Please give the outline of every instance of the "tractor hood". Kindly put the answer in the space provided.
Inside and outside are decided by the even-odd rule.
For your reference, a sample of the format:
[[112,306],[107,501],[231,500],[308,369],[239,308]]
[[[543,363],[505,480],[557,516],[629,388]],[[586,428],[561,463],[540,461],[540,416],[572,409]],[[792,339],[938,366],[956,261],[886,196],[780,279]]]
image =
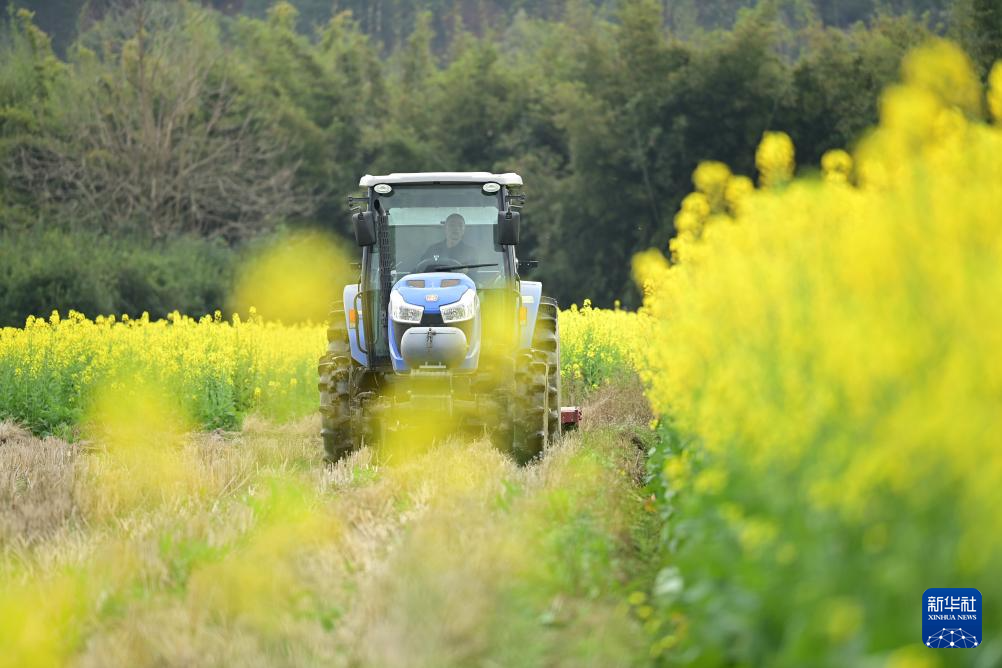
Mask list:
[[444,272],[421,273],[410,274],[397,281],[393,289],[399,293],[405,302],[417,306],[423,307],[425,313],[439,313],[440,307],[458,302],[468,290],[477,290],[474,281],[464,274]]
[[430,369],[472,372],[477,368],[480,348],[480,323],[479,298],[474,281],[464,274],[445,272],[428,272],[407,275],[396,282],[390,295],[388,328],[390,356],[395,373],[407,373],[419,369],[426,371]]

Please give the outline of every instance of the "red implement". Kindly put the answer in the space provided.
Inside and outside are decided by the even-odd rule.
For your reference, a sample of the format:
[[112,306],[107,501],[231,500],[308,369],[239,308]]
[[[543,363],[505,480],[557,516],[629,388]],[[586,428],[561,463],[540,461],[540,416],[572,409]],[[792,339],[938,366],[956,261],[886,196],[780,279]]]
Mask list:
[[580,407],[561,407],[560,411],[561,421],[561,426],[563,430],[572,430],[577,428],[580,422],[582,414]]

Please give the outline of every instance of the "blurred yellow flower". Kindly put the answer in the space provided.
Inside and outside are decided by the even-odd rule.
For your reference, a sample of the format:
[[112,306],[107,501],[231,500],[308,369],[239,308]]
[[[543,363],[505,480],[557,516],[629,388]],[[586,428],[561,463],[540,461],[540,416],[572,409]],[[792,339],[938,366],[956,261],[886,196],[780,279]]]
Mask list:
[[793,142],[787,134],[782,132],[765,132],[756,152],[755,160],[760,176],[760,181],[763,187],[772,187],[784,184],[792,178],[794,170],[794,149]]
[[992,69],[989,78],[988,104],[990,112],[996,123],[1002,123],[1002,61],[997,61]]
[[852,159],[848,152],[841,149],[833,149],[825,153],[822,157],[821,163],[823,176],[826,181],[832,183],[847,183],[852,169]]

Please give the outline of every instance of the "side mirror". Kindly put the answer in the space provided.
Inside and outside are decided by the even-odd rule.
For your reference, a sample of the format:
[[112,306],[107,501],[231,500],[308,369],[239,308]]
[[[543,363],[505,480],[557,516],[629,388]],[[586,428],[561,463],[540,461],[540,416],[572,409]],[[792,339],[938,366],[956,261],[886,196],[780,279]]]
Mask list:
[[531,270],[537,268],[539,265],[539,261],[534,259],[530,260],[518,260],[518,271],[527,270]]
[[520,215],[518,211],[514,211],[510,210],[498,212],[498,244],[505,245],[513,246],[518,244],[519,238]]
[[356,213],[352,217],[354,232],[357,244],[362,247],[375,245],[376,241],[375,218],[375,213],[371,211]]

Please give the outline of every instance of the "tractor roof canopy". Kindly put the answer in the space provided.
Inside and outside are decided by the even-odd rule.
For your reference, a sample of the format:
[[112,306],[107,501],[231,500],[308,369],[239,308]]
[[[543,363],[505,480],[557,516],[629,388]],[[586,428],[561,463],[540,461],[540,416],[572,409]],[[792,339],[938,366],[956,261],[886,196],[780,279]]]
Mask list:
[[440,184],[479,183],[495,182],[505,186],[522,186],[522,179],[518,174],[512,173],[497,174],[486,172],[426,172],[424,173],[394,173],[386,175],[365,175],[360,179],[359,186],[368,188],[381,183],[392,184]]

